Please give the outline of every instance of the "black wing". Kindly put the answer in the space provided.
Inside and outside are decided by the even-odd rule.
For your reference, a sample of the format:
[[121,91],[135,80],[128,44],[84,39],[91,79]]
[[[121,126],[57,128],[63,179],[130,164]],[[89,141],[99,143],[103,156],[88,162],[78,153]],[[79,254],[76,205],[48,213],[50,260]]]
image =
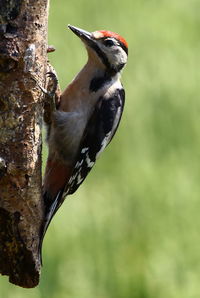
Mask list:
[[65,190],[65,195],[69,194],[73,194],[78,188],[84,180],[93,166],[96,160],[100,154],[110,142],[116,131],[120,121],[123,110],[124,105],[125,95],[124,89],[117,89],[115,93],[111,98],[107,98],[101,97],[98,101],[94,111],[86,127],[85,132],[83,136],[81,144],[74,168],[70,179]]

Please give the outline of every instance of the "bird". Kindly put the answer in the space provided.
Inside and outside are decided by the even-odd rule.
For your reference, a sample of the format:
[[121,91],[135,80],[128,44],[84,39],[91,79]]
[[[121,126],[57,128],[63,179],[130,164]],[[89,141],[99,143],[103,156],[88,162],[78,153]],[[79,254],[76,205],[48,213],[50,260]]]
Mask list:
[[45,218],[43,228],[43,236],[52,218],[63,202],[65,197],[74,193],[83,182],[90,171],[93,167],[96,161],[112,139],[118,127],[124,107],[125,95],[124,89],[120,80],[121,76],[121,72],[127,62],[128,52],[128,45],[125,39],[118,34],[110,31],[104,30],[89,32],[69,24],[68,27],[83,43],[87,51],[88,57],[87,62],[70,84],[66,88],[61,95],[55,110],[52,115],[52,121],[48,128],[47,138],[48,146],[48,156],[44,178],[43,187],[43,194],[45,210]]

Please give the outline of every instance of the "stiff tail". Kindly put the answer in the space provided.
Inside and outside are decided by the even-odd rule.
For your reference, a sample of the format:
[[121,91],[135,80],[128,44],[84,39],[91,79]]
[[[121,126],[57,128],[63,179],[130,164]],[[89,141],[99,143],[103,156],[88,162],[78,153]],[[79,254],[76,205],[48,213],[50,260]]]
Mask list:
[[53,217],[63,202],[65,186],[67,183],[71,174],[71,168],[60,161],[59,160],[51,159],[49,158],[47,162],[44,180],[43,191],[44,211],[45,209],[44,219],[43,223],[41,227],[40,239],[39,250],[40,256],[41,256],[43,240],[48,227]]
[[54,200],[52,201],[50,197],[49,197],[47,192],[44,193],[43,198],[44,198],[45,210],[44,220],[41,227],[40,233],[39,252],[40,260],[42,265],[42,246],[44,238],[45,235],[49,225],[53,217],[59,208],[62,203],[63,199],[63,193],[64,189],[63,189],[61,190],[60,190]]
[[[45,217],[43,225],[43,233],[44,235],[53,217],[59,208],[62,202],[63,198],[63,193],[64,189],[63,189],[59,191],[55,198],[52,202],[49,199],[47,191],[43,196],[45,205]],[[52,203],[49,203],[50,202]]]

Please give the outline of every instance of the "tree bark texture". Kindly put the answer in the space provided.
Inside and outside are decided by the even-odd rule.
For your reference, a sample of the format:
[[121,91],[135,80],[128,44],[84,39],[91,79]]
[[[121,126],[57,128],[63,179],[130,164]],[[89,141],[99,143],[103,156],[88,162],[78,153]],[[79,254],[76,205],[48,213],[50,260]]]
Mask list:
[[43,206],[41,194],[41,125],[43,110],[43,95],[31,76],[37,76],[39,85],[44,85],[47,68],[47,34],[48,0],[0,0],[0,273],[9,276],[10,282],[20,286],[30,288],[36,286],[39,281],[41,263],[39,253],[39,237],[43,214]]

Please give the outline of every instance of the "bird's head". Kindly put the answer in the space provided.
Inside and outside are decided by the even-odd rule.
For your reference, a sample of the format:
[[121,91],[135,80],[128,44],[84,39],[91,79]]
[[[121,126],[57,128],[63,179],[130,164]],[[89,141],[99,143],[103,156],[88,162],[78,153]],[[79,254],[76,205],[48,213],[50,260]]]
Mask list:
[[83,42],[86,46],[89,56],[94,57],[99,60],[100,63],[105,67],[107,71],[114,74],[120,71],[125,65],[127,61],[128,51],[128,45],[125,39],[116,33],[109,31],[104,30],[96,31],[91,33],[81,29],[70,25],[67,27],[72,30]]

